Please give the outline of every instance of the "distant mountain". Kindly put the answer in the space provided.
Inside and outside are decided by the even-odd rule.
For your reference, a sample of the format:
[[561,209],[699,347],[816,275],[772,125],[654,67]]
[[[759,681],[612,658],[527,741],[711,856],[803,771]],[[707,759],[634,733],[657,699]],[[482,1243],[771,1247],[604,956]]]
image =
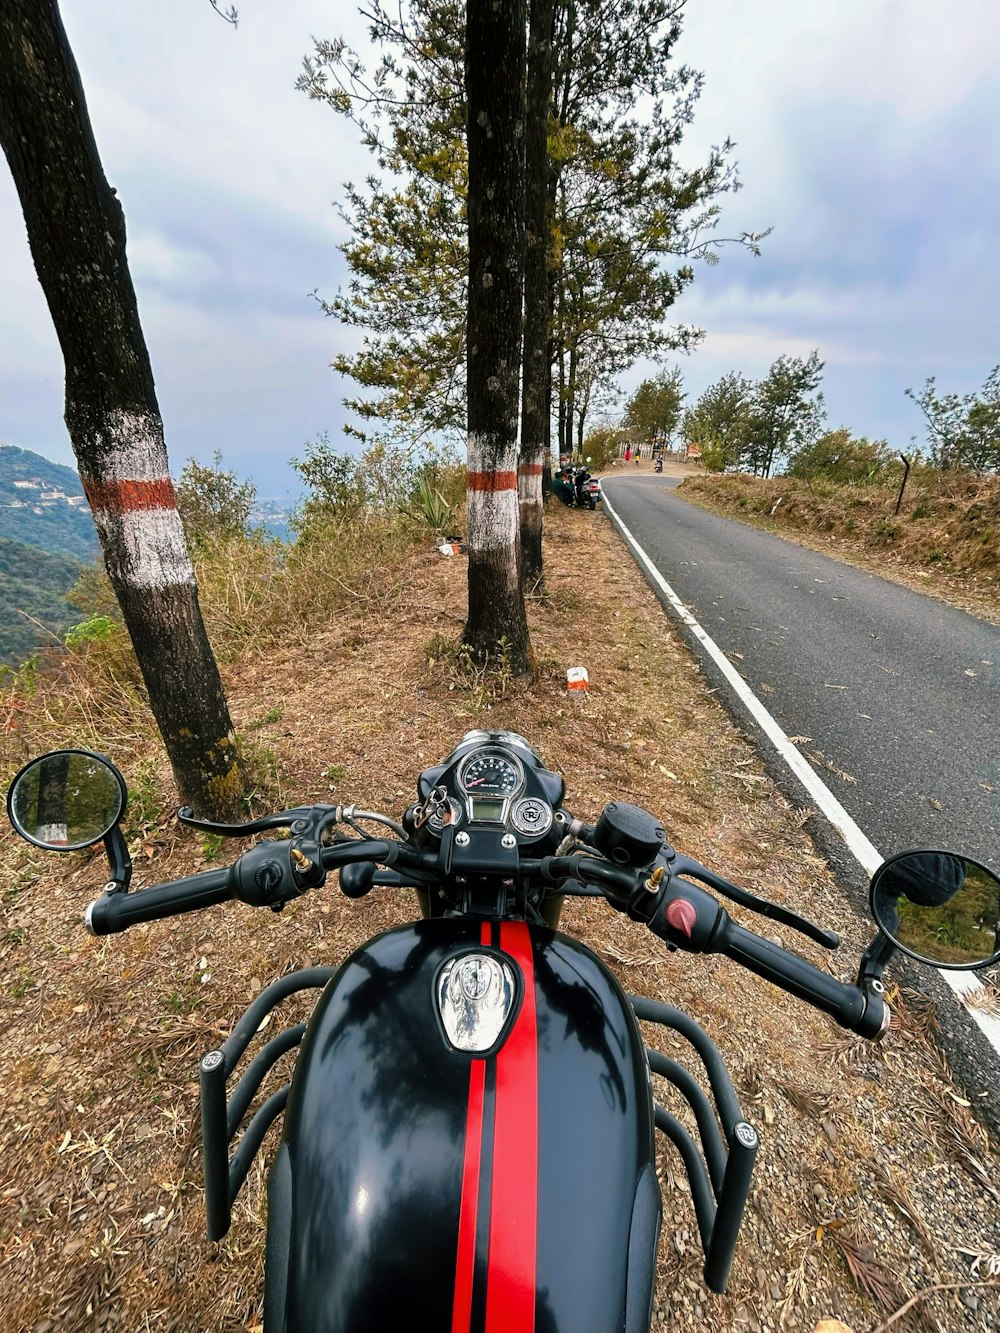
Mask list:
[[72,625],[84,618],[83,613],[66,600],[66,595],[73,587],[83,566],[81,562],[0,537],[0,661],[14,666],[39,646],[51,640],[45,629],[59,637]]
[[73,469],[53,463],[39,455],[12,445],[0,443],[0,537],[87,563],[95,558],[98,551],[96,532],[79,476]]
[[263,528],[267,534],[287,542],[292,539],[291,519],[294,508],[293,502],[288,498],[266,497],[258,497],[249,517],[250,526]]
[[[84,619],[84,613],[64,600],[84,565],[97,560],[99,548],[93,521],[78,474],[72,469],[52,462],[36,453],[0,442],[0,663],[16,664],[50,637],[27,617],[31,617],[60,638],[67,627]],[[266,497],[258,501],[250,522],[283,539],[288,539],[292,501]]]

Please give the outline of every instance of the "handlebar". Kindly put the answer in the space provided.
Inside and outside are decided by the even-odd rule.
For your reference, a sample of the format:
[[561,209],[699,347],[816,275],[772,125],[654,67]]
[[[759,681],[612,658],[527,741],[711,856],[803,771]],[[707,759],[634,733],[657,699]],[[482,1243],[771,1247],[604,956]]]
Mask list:
[[217,870],[211,870],[132,893],[120,890],[106,893],[88,906],[84,917],[85,925],[92,934],[102,936],[122,932],[130,926],[222,903],[234,897],[233,866]]
[[[877,984],[864,986],[844,983],[769,940],[737,924],[709,891],[673,873],[628,870],[585,853],[521,861],[519,869],[554,885],[571,878],[595,886],[612,905],[644,924],[671,947],[693,952],[724,954],[749,970],[832,1016],[840,1025],[866,1038],[881,1037],[888,1027],[890,1013]],[[348,897],[362,896],[376,883],[432,883],[438,869],[435,855],[388,839],[360,839],[326,846],[311,844],[312,860],[287,841],[256,844],[230,867],[206,872],[130,894],[123,891],[107,892],[87,909],[84,922],[94,935],[116,934],[132,925],[214,905],[236,897],[254,905],[280,906],[307,889],[321,885],[330,869],[353,872],[342,876],[341,886]],[[390,868],[375,875],[375,864]]]
[[327,871],[364,863],[392,866],[400,863],[406,872],[399,880],[430,878],[430,868],[420,854],[394,841],[368,839],[312,848],[313,860],[304,859],[287,840],[258,843],[229,867],[205,872],[130,893],[118,888],[107,892],[87,907],[83,920],[90,933],[100,936],[121,932],[134,925],[208,907],[236,898],[254,906],[280,906],[308,889],[323,884]]
[[839,1025],[867,1038],[879,1038],[888,1030],[891,1011],[879,992],[842,982],[765,938],[738,925],[726,915],[726,922],[721,932],[717,950],[758,975],[833,1017]]
[[673,874],[658,884],[583,854],[538,862],[539,869],[545,878],[569,874],[598,885],[614,906],[647,925],[651,931],[672,947],[692,952],[720,953],[833,1017],[839,1024],[865,1038],[879,1038],[887,1031],[891,1013],[879,989],[843,982],[773,942],[737,924],[712,895],[700,887]]

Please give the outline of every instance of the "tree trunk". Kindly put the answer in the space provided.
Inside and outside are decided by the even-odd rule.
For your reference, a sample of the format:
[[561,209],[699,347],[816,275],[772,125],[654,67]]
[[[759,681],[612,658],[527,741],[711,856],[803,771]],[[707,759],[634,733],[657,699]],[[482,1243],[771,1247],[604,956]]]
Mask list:
[[526,162],[523,384],[519,484],[522,577],[526,588],[539,581],[543,573],[543,473],[546,448],[546,419],[549,412],[551,376],[549,360],[549,287],[548,124],[552,79],[554,0],[531,0],[527,65],[525,155]]
[[[557,349],[558,367],[557,436],[559,461],[562,462],[563,455],[567,455],[571,452],[566,446],[565,434],[566,402],[565,347],[561,339],[561,330]],[[563,298],[561,288],[557,297],[561,325]]]
[[530,666],[530,646],[520,573],[517,431],[524,261],[524,156],[525,0],[468,0],[465,65],[467,103],[469,270],[467,341],[468,389],[468,617],[463,638],[479,661],[505,661],[518,673]]
[[585,462],[584,455],[585,422],[589,411],[589,406],[594,382],[588,377],[585,384],[577,410],[577,449],[582,461]]
[[182,799],[202,814],[228,819],[239,809],[244,784],[227,704],[200,613],[195,583],[174,498],[153,378],[126,259],[124,214],[104,175],[88,115],[83,90],[55,0],[5,0],[0,15],[0,134],[22,205],[31,252],[64,355],[66,374],[65,419],[100,538],[107,570],[129,632]]
[[578,354],[576,344],[570,346],[569,355],[569,373],[566,391],[565,426],[565,438],[566,452],[572,457],[575,448],[574,433],[576,406],[576,391]]

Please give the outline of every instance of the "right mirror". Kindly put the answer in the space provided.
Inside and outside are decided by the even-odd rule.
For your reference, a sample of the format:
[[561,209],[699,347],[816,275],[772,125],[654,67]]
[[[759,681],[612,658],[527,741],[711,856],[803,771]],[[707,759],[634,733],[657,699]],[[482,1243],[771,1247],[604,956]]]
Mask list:
[[886,861],[874,874],[871,885],[871,910],[879,927],[905,954],[940,968],[974,970],[1000,962],[1000,880],[993,872],[973,860],[951,852],[936,850],[907,851]]

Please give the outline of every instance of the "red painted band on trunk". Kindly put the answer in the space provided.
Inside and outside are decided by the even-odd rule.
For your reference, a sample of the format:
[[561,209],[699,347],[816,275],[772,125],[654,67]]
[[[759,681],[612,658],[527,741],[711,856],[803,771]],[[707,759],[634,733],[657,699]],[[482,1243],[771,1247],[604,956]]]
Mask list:
[[470,1081],[459,1222],[455,1286],[452,1323],[452,1333],[470,1333],[477,1222],[477,1211],[482,1142],[485,1072],[486,1060],[476,1059],[471,1062]]
[[543,464],[521,464],[518,469],[519,475],[527,477],[530,476],[540,476],[544,470]]
[[128,480],[124,481],[84,482],[84,487],[91,509],[95,511],[126,512],[145,511],[157,509],[176,510],[176,496],[170,476],[150,481]]
[[515,490],[517,485],[517,473],[513,471],[480,471],[468,470],[467,475],[467,488],[472,491],[487,492],[493,492],[509,490]]
[[515,1026],[497,1055],[493,1185],[490,1215],[490,1233],[485,1333],[533,1333],[535,1321],[538,1163],[538,1062],[534,971],[529,928],[523,923],[501,923],[500,946],[520,967],[524,982],[524,998]]

